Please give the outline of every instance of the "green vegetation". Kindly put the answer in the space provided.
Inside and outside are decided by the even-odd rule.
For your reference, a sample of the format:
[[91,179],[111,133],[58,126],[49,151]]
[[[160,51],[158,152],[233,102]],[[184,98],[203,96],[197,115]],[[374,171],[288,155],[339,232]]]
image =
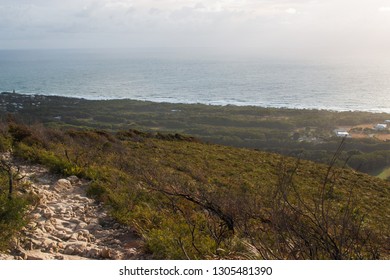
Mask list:
[[[333,130],[337,127],[384,121],[390,115],[382,114],[279,109],[250,107],[193,105],[144,102],[127,100],[95,101],[71,98],[1,94],[0,99],[0,111],[4,121],[1,127],[0,148],[24,159],[46,165],[54,172],[82,177],[92,180],[87,194],[105,203],[113,217],[122,223],[132,226],[145,241],[144,249],[158,259],[388,259],[390,255],[390,185],[387,181],[354,171],[353,169],[388,178],[386,171],[390,166],[389,142],[379,141],[372,138],[342,140],[335,137]],[[1,187],[4,195],[2,208],[9,217],[20,217],[25,208],[24,203],[17,203],[18,199],[24,199],[19,192],[14,192],[12,201],[7,194],[7,169]],[[23,219],[8,219],[2,218],[9,239],[23,223]]]
[[11,245],[13,238],[17,236],[21,229],[27,224],[28,220],[26,214],[28,207],[36,203],[36,197],[30,193],[26,192],[26,185],[22,182],[18,166],[12,161],[13,151],[20,142],[27,138],[35,141],[30,128],[22,125],[17,125],[10,120],[10,124],[0,123],[0,252],[8,249]]
[[385,179],[389,179],[390,177],[390,167],[388,168],[386,168],[379,173],[378,178]]
[[19,196],[9,200],[8,195],[7,195],[2,192],[0,195],[0,251],[7,249],[13,237],[18,234],[21,229],[26,223],[25,216],[24,216],[27,206],[29,202],[26,198]]
[[336,168],[334,164],[341,150],[333,157],[333,163],[329,166],[270,153],[201,143],[193,138],[175,134],[148,133],[131,130],[114,133],[100,130],[61,130],[45,128],[41,126],[28,126],[11,123],[8,129],[14,144],[14,153],[20,157],[47,165],[54,171],[86,177],[92,181],[88,194],[104,202],[113,217],[122,223],[132,226],[145,241],[145,250],[158,259],[364,259],[389,258],[390,213],[387,206],[390,202],[390,186],[388,182],[346,169]]
[[[299,156],[306,159],[327,164],[331,160],[333,153],[339,145],[340,139],[335,136],[334,129],[362,124],[376,124],[390,118],[390,114],[376,114],[364,112],[333,112],[322,110],[301,110],[266,108],[250,106],[243,107],[235,106],[213,106],[198,104],[180,104],[158,103],[128,100],[90,100],[49,96],[33,96],[4,93],[0,95],[0,116],[6,117],[8,113],[16,113],[20,120],[27,124],[42,123],[52,128],[102,129],[112,132],[133,129],[150,132],[177,133],[194,136],[205,142],[231,146],[249,148],[278,153],[290,156]],[[363,139],[355,138],[349,139],[336,164],[342,167],[348,160],[348,165],[356,170],[377,176],[380,170],[390,167],[390,141],[382,141],[368,137]],[[373,129],[356,127],[353,131],[369,134],[373,133]]]
[[13,237],[16,236],[21,229],[27,222],[25,215],[28,205],[34,201],[30,195],[19,192],[15,193],[14,189],[18,184],[18,175],[11,163],[4,155],[11,150],[12,144],[12,139],[8,133],[6,126],[0,125],[0,151],[1,155],[0,162],[0,251],[4,250],[8,248]]

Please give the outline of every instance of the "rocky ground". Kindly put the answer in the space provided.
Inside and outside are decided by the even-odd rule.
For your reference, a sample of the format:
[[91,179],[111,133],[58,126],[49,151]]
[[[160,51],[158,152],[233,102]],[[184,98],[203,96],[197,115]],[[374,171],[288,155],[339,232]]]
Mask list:
[[92,199],[88,198],[85,193],[88,183],[74,176],[67,178],[59,178],[49,172],[45,167],[19,164],[27,186],[26,189],[39,197],[39,202],[29,212],[29,222],[15,242],[14,248],[5,254],[0,254],[0,259],[23,259],[32,260],[55,259],[141,259],[146,257],[141,252],[142,241],[131,230],[117,223],[109,217],[103,207]]

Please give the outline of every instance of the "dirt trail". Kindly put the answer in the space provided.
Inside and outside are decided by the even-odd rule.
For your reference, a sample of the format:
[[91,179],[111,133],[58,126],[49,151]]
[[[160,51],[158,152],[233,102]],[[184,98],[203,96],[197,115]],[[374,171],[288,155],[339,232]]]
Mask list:
[[39,196],[39,203],[29,212],[30,222],[23,230],[15,245],[14,249],[10,251],[8,255],[0,255],[0,259],[26,259],[30,260],[37,259],[141,259],[145,258],[140,249],[142,242],[131,230],[117,223],[109,217],[104,209],[92,199],[88,198],[85,193],[88,183],[73,176],[65,179],[57,177],[41,166],[23,164],[19,164],[21,174],[25,176],[25,180],[28,184],[27,190]]

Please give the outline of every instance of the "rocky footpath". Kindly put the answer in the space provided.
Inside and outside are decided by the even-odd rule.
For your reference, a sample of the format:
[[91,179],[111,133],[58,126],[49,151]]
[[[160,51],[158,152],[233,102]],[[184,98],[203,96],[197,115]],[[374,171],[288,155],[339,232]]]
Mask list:
[[74,176],[66,178],[59,178],[50,173],[44,168],[40,166],[20,165],[21,173],[25,178],[26,191],[30,192],[39,197],[39,201],[29,212],[29,222],[15,242],[14,248],[5,254],[0,254],[0,259],[23,259],[32,260],[55,259],[140,259],[146,257],[139,252],[142,242],[130,229],[119,224],[109,217],[103,207],[92,199],[88,198],[85,192],[89,183]]

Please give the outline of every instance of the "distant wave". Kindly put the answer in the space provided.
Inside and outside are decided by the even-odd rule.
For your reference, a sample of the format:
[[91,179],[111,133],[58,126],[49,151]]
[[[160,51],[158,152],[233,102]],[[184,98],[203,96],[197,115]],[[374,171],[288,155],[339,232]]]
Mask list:
[[0,50],[0,90],[5,91],[15,90],[20,93],[54,95],[91,99],[128,99],[175,103],[197,103],[217,105],[255,106],[284,108],[311,109],[324,109],[336,111],[349,111],[390,112],[390,66],[382,65],[337,65],[298,63],[286,63],[256,60],[252,61],[193,60],[187,59],[132,58],[114,59],[109,56],[101,57],[95,53],[86,56],[76,52],[67,51],[62,55],[58,51],[53,55],[31,51],[23,53],[18,52],[6,53]]

